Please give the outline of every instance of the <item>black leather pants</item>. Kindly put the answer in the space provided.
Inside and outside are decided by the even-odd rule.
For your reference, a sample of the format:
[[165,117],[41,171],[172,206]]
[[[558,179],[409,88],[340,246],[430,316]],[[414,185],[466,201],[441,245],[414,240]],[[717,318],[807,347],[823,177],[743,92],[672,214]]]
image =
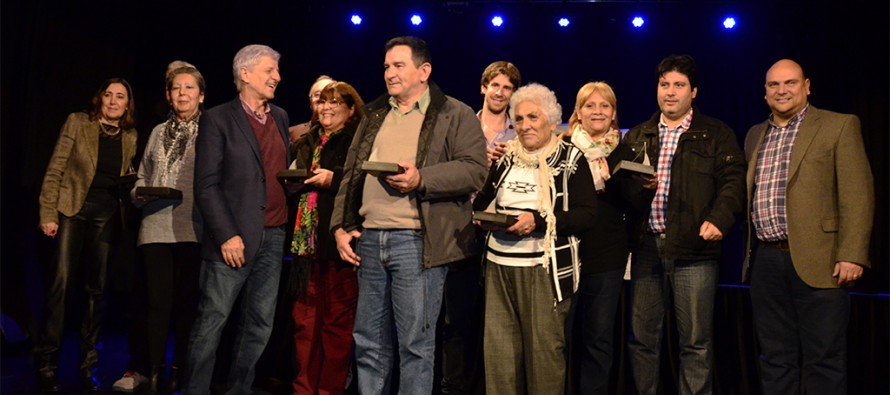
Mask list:
[[58,355],[63,335],[66,300],[70,288],[82,277],[84,294],[83,316],[80,331],[81,369],[93,369],[97,365],[98,357],[97,345],[102,314],[102,307],[107,265],[117,233],[117,216],[119,205],[116,196],[103,196],[98,198],[88,199],[81,210],[73,218],[59,214],[59,228],[56,236],[58,244],[55,256],[44,272],[46,296],[42,326],[34,348],[37,368],[41,371],[55,371],[58,364]]

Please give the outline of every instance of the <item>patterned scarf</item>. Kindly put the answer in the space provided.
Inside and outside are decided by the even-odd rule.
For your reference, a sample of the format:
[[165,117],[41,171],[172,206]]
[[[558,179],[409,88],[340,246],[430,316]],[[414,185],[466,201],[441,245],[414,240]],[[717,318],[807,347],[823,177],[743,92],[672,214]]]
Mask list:
[[178,121],[174,115],[164,123],[164,128],[160,137],[160,149],[154,152],[157,169],[154,173],[150,185],[175,187],[184,157],[190,146],[193,146],[198,129],[201,112],[199,110],[193,117],[184,121]]
[[[310,191],[302,194],[297,208],[297,214],[293,238],[291,251],[299,256],[305,256],[314,255],[316,250],[316,239],[317,235],[316,230],[318,222],[317,205],[318,191],[314,189]],[[310,175],[314,171],[319,168],[321,151],[324,145],[334,136],[340,133],[343,129],[327,134],[320,135],[320,143],[315,148],[313,152],[311,164],[309,169]]]
[[607,159],[617,146],[620,139],[620,135],[617,129],[611,129],[599,139],[595,140],[578,124],[572,132],[571,142],[583,152],[589,164],[596,190],[598,193],[604,191],[605,187],[605,182],[611,177]]

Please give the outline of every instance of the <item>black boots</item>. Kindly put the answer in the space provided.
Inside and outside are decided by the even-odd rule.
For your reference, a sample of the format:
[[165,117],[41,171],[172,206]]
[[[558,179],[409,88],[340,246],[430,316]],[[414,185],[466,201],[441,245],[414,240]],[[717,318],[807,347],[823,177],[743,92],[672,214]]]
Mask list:
[[60,386],[59,386],[56,378],[55,371],[51,369],[40,369],[37,373],[37,388],[39,392],[44,394],[49,393],[58,393],[60,390]]
[[168,394],[172,395],[177,394],[180,390],[180,386],[182,382],[181,377],[182,373],[177,365],[172,365],[170,369],[170,373],[168,387]]
[[88,368],[81,368],[79,372],[78,377],[81,383],[82,387],[85,391],[93,392],[97,392],[100,388],[100,384],[98,380],[94,375],[93,370]]

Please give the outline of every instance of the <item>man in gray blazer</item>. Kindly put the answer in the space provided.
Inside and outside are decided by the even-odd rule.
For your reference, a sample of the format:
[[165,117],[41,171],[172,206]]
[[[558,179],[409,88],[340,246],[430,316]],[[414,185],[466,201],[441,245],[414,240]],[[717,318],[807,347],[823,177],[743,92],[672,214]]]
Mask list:
[[750,260],[750,275],[754,322],[762,353],[760,364],[764,394],[798,394],[802,384],[807,394],[846,394],[846,335],[850,312],[849,297],[843,286],[851,284],[862,276],[864,267],[869,267],[868,246],[873,221],[874,203],[873,180],[865,152],[858,117],[818,109],[808,103],[810,83],[799,64],[784,58],[775,63],[766,74],[765,98],[772,112],[768,120],[751,128],[746,138],[749,240],[745,271],[747,278]]
[[190,337],[186,394],[208,394],[220,335],[237,297],[241,293],[241,319],[235,339],[229,381],[229,393],[250,394],[255,371],[254,366],[264,349],[272,328],[284,246],[287,211],[284,188],[276,179],[276,172],[288,167],[288,116],[284,110],[269,103],[281,79],[278,66],[279,53],[264,45],[248,45],[237,53],[233,62],[234,80],[240,94],[232,101],[210,109],[201,117],[196,147],[196,162],[194,183],[196,204],[204,220],[199,312]]

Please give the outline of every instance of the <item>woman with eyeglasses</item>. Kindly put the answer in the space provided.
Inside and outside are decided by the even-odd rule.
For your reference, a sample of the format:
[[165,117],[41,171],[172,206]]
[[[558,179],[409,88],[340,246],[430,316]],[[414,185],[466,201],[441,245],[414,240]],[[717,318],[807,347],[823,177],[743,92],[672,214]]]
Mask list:
[[298,373],[293,383],[293,393],[313,395],[317,393],[342,394],[345,388],[353,341],[352,332],[357,304],[358,286],[356,274],[352,265],[341,260],[332,235],[328,230],[335,197],[338,191],[348,150],[357,127],[364,115],[362,99],[352,86],[344,82],[331,82],[322,90],[317,107],[318,123],[292,145],[293,167],[309,170],[309,177],[302,184],[296,210],[296,222],[291,249],[296,265],[308,265],[308,284],[295,301],[292,313],[295,324],[294,336]]

